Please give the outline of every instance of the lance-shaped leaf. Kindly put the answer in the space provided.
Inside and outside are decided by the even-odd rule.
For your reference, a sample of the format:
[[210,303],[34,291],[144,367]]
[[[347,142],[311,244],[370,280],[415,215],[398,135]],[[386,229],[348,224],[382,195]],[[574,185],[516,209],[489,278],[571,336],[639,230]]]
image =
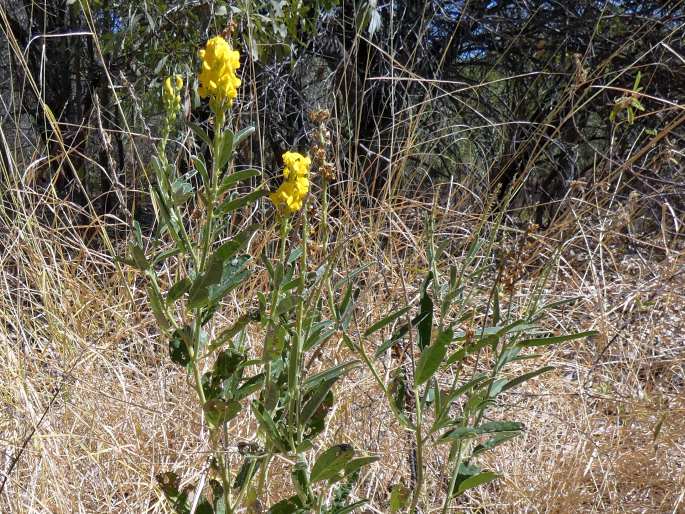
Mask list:
[[340,444],[332,447],[322,453],[317,459],[311,471],[311,479],[312,483],[324,480],[329,480],[344,476],[344,469],[347,464],[354,456],[354,448],[348,444]]
[[306,379],[303,385],[305,391],[311,390],[317,387],[324,382],[335,378],[336,379],[360,365],[360,361],[355,360],[332,367],[320,373],[314,375]]
[[235,172],[225,176],[220,184],[219,193],[222,194],[232,187],[234,185],[240,182],[242,182],[254,177],[261,176],[261,172],[255,169],[248,169]]
[[476,427],[458,427],[449,431],[438,440],[439,443],[452,442],[464,439],[469,439],[484,434],[506,432],[520,432],[524,427],[522,423],[507,421],[494,421],[484,423]]
[[448,328],[439,333],[434,343],[427,347],[423,350],[416,367],[415,378],[415,385],[419,386],[426,382],[432,377],[442,364],[447,351],[447,345],[451,342],[453,335],[452,329]]
[[460,482],[454,494],[456,496],[460,495],[466,491],[466,490],[471,489],[492,481],[500,477],[499,475],[493,472],[489,471],[485,471],[478,474],[467,478]]
[[526,347],[532,347],[545,346],[562,342],[589,337],[595,336],[599,333],[596,331],[587,331],[573,334],[569,334],[557,336],[553,336],[542,338],[529,339],[518,342],[517,346],[525,348]]
[[286,451],[286,446],[283,438],[270,414],[263,404],[257,400],[253,400],[251,404],[251,408],[256,418],[258,423],[269,441],[275,448],[282,452]]

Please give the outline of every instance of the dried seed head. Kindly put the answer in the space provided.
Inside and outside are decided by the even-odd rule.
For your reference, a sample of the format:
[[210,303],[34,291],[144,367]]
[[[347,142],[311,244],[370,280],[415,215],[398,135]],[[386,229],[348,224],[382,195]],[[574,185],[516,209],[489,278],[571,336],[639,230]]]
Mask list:
[[318,109],[309,112],[308,115],[309,120],[313,123],[320,124],[324,123],[330,119],[330,112],[326,109]]

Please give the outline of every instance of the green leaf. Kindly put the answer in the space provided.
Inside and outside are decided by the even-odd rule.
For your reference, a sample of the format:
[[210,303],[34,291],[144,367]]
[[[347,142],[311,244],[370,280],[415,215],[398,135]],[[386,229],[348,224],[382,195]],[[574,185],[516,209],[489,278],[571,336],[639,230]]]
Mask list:
[[219,190],[220,194],[224,193],[232,186],[237,183],[248,180],[254,177],[261,176],[261,171],[254,169],[249,169],[236,172],[225,176],[222,180]]
[[190,510],[188,503],[187,493],[179,491],[180,479],[176,473],[169,471],[170,472],[159,473],[156,477],[162,491],[167,499],[173,506],[177,514],[189,514]]
[[252,394],[262,388],[264,384],[264,373],[260,373],[251,377],[241,384],[241,385],[234,393],[234,400],[241,400]]
[[302,507],[302,503],[299,497],[296,495],[289,498],[282,500],[273,506],[269,509],[268,514],[298,514],[303,511]]
[[360,361],[354,360],[339,365],[312,376],[306,379],[303,385],[305,391],[313,389],[317,387],[323,382],[330,380],[334,378],[336,379],[360,365]]
[[434,343],[424,349],[417,364],[415,374],[415,386],[419,386],[426,382],[432,377],[442,364],[447,351],[447,345],[451,342],[453,335],[453,329],[449,328],[439,333]]
[[433,312],[433,302],[428,293],[428,287],[433,278],[432,272],[429,272],[423,284],[420,302],[420,310],[419,314],[420,320],[417,324],[418,338],[418,347],[422,350],[430,345],[432,336]]
[[129,252],[131,256],[133,262],[138,269],[142,271],[146,271],[150,268],[150,264],[145,256],[145,253],[139,245],[130,242],[129,247]]
[[499,475],[490,471],[486,471],[471,477],[467,478],[460,483],[454,495],[460,495],[467,490],[471,489],[492,481],[500,477]]
[[585,332],[542,338],[529,339],[518,342],[517,346],[524,348],[529,347],[534,347],[545,346],[562,342],[589,337],[595,336],[599,333],[596,331],[585,331]]
[[310,506],[313,502],[312,494],[306,461],[297,459],[299,460],[291,469],[291,478],[295,489],[304,506]]
[[218,166],[217,167],[218,170],[223,170],[226,165],[231,158],[233,154],[233,131],[226,129],[223,134],[219,143],[219,157],[217,161]]
[[248,275],[244,268],[249,256],[239,256],[225,263],[218,259],[210,259],[207,266],[207,271],[195,279],[189,293],[188,304],[190,308],[199,308],[213,304],[219,301],[229,292],[240,284]]
[[405,486],[401,484],[396,484],[391,488],[390,503],[390,512],[393,513],[399,512],[407,507],[408,507],[411,496],[411,491]]
[[262,403],[257,400],[252,400],[251,407],[252,411],[256,418],[258,423],[269,441],[275,448],[282,452],[286,451],[286,447],[283,441],[283,439],[276,425],[271,416]]
[[333,511],[333,514],[347,514],[352,512],[362,507],[368,503],[368,499],[364,499],[351,504]]
[[439,443],[452,442],[465,439],[469,439],[483,434],[505,432],[520,432],[524,427],[522,423],[507,421],[495,421],[491,422],[487,422],[477,427],[458,427],[449,431],[438,440]]
[[249,240],[257,229],[259,228],[259,225],[253,224],[234,236],[231,240],[227,241],[217,248],[210,258],[210,263],[222,263],[233,257],[246,246]]
[[473,448],[472,455],[477,456],[506,442],[520,435],[520,432],[503,432],[497,434],[478,445]]
[[213,146],[211,139],[202,127],[192,122],[188,122],[187,124],[194,134],[198,137],[205,143],[206,143],[209,148],[212,148]]
[[249,455],[244,457],[244,460],[236,476],[232,487],[235,489],[241,489],[245,483],[251,480],[258,470],[261,464],[261,460]]
[[345,466],[345,476],[351,476],[363,467],[374,463],[380,460],[380,457],[372,456],[362,457],[350,460]]
[[382,319],[375,323],[364,332],[364,336],[367,337],[377,331],[381,329],[390,324],[405,314],[410,310],[411,306],[408,306],[403,308],[389,314]]
[[240,352],[234,348],[229,348],[221,352],[218,354],[214,367],[214,373],[218,378],[227,379],[237,371],[245,361],[245,356]]
[[234,149],[238,147],[243,140],[244,140],[255,132],[255,127],[249,126],[239,131],[235,136],[233,141],[233,145]]
[[304,345],[304,351],[308,351],[330,339],[335,333],[333,322],[327,320],[316,323],[312,326],[311,331]]
[[149,285],[148,290],[148,295],[150,303],[151,308],[159,326],[163,330],[169,330],[171,326],[168,320],[166,312],[163,306],[163,303],[155,288]]
[[206,402],[203,407],[204,412],[209,425],[215,428],[220,426],[228,422],[236,416],[242,408],[241,404],[237,401],[226,401],[219,399],[211,399]]
[[501,392],[504,392],[525,382],[530,379],[547,372],[555,369],[553,366],[547,366],[537,370],[524,374],[516,378],[509,381],[502,387]]
[[319,408],[324,401],[329,392],[339,377],[335,377],[321,383],[309,396],[301,410],[300,417],[302,423],[306,423],[314,414]]
[[171,305],[183,295],[187,292],[190,287],[192,282],[188,277],[184,277],[175,283],[169,290],[167,294],[166,301],[166,305]]
[[264,340],[262,357],[265,362],[271,361],[280,357],[282,353],[288,338],[288,332],[285,326],[279,325],[276,326],[270,325]]
[[192,185],[186,181],[179,178],[174,181],[171,186],[171,199],[173,204],[177,206],[184,204],[188,200],[194,195],[194,190]]
[[381,345],[379,347],[373,355],[377,358],[381,356],[398,341],[402,339],[408,332],[412,328],[416,326],[424,320],[429,315],[425,314],[419,314],[411,320],[409,324],[403,324],[394,332],[392,336]]
[[202,179],[204,185],[208,187],[210,183],[210,180],[206,165],[202,157],[198,156],[192,156],[191,159],[196,169],[200,175]]
[[341,471],[344,476],[344,469],[346,465],[354,456],[354,448],[348,444],[340,444],[330,448],[322,453],[317,459],[311,471],[311,479],[312,483],[324,480],[330,480],[338,478],[342,478]]
[[250,321],[254,321],[254,316],[250,314],[246,314],[241,316],[229,327],[223,330],[209,345],[207,351],[211,353],[225,344],[245,328]]
[[219,208],[219,215],[226,215],[249,204],[250,204],[267,194],[264,190],[258,189],[246,195],[228,198],[224,201]]
[[177,329],[173,334],[169,341],[169,351],[172,362],[184,367],[190,363],[190,357],[187,345],[184,338],[183,329]]

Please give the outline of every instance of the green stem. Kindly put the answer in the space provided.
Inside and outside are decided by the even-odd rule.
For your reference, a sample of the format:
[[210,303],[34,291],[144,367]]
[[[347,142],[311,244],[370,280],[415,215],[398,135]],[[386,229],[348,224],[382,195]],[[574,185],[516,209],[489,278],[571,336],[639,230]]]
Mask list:
[[263,457],[263,461],[258,481],[257,492],[257,499],[261,501],[261,500],[265,495],[265,488],[268,475],[269,467],[272,456],[272,453],[268,453]]
[[299,414],[301,407],[300,372],[301,368],[301,361],[304,344],[304,334],[303,330],[304,316],[304,293],[307,269],[307,241],[309,228],[305,202],[303,209],[302,252],[300,262],[298,293],[298,304],[296,324],[296,338],[294,349],[291,349],[289,368],[289,379],[290,401],[289,410],[291,427],[297,427],[295,444],[298,445],[302,442],[303,428],[300,424]]
[[424,445],[422,434],[422,411],[420,394],[417,388],[415,391],[416,415],[416,428],[415,433],[416,455],[416,460],[415,464],[416,470],[416,480],[415,489],[413,493],[412,500],[409,512],[416,513],[419,500],[422,494],[423,483],[424,479],[423,472],[423,443]]
[[456,458],[448,460],[448,469],[453,466],[453,470],[444,503],[443,502],[442,514],[447,514],[452,498],[453,493],[456,482],[458,475],[461,462],[462,448],[462,440],[458,444]]

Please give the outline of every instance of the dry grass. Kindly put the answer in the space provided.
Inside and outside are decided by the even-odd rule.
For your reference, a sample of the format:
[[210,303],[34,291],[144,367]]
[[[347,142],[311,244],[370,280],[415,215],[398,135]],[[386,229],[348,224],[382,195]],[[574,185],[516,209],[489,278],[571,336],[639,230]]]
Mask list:
[[[156,486],[155,473],[174,468],[189,480],[204,472],[206,441],[184,373],[170,365],[135,276],[114,266],[110,253],[93,251],[83,240],[102,230],[101,221],[85,228],[69,225],[67,207],[48,197],[34,198],[25,191],[16,193],[16,209],[4,212],[0,281],[0,379],[3,492],[0,498],[0,512],[22,513],[121,512],[168,512]],[[499,409],[526,423],[526,434],[488,457],[487,463],[506,477],[472,494],[462,508],[470,512],[685,512],[685,396],[685,308],[682,242],[677,240],[658,260],[640,249],[630,256],[619,243],[598,244],[597,217],[587,216],[576,229],[580,236],[552,270],[546,298],[582,297],[571,306],[553,312],[549,327],[559,331],[598,328],[600,336],[584,343],[561,345],[545,357],[558,368],[508,397]],[[401,283],[415,284],[425,265],[423,256],[412,251],[422,236],[414,214],[429,207],[407,200],[365,216],[342,220],[352,233],[344,260],[374,262],[365,278],[368,293],[360,299],[359,323],[369,323],[403,299]],[[373,499],[369,512],[387,512],[388,485],[407,478],[409,446],[406,437],[393,422],[368,372],[358,369],[338,388],[340,402],[321,441],[348,442],[382,458],[362,479],[356,495]],[[453,233],[457,243],[475,222],[457,210],[440,212],[440,231]],[[440,503],[440,455],[431,458],[428,495]],[[269,501],[284,495],[290,479],[277,471],[272,478]],[[50,204],[58,215],[51,227],[39,222],[35,206]],[[248,419],[231,429],[236,442],[252,437],[254,428]],[[344,360],[346,350],[333,340],[322,359],[327,362]],[[517,288],[516,297],[526,298],[537,279],[525,273]],[[226,322],[235,316],[241,303],[239,296],[226,301]],[[548,235],[539,234],[539,253],[544,254]],[[376,244],[382,234],[387,243],[381,248]],[[648,244],[663,245],[657,236]],[[251,333],[256,347],[260,334]]]

